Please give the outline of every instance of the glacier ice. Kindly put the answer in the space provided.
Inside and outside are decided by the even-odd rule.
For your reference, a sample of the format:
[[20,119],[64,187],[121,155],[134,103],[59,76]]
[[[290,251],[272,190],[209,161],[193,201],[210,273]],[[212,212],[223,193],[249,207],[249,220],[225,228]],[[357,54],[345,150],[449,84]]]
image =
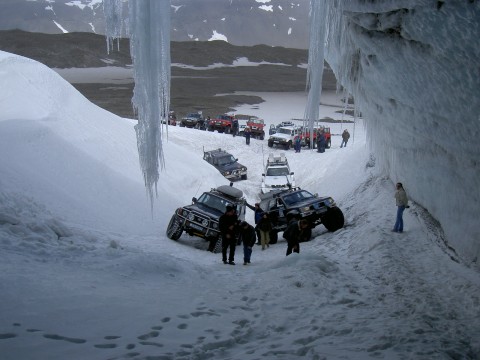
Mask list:
[[[133,63],[133,75],[135,83],[132,103],[138,118],[138,123],[135,127],[140,164],[148,196],[153,210],[154,198],[158,195],[157,186],[159,179],[159,169],[164,168],[165,164],[162,147],[163,123],[167,123],[170,104],[170,67],[171,63],[170,54],[170,0],[137,0],[128,2],[128,20],[130,39],[130,51]],[[104,6],[107,34],[107,45],[110,49],[112,39],[122,37],[124,4],[123,0],[104,0]]]
[[[314,121],[319,119],[319,111],[324,65],[324,52],[326,11],[327,7],[326,0],[320,0],[316,1],[312,1],[310,5],[310,43],[307,74],[307,84],[308,94],[304,117],[310,132],[313,133]],[[313,148],[313,135],[310,139],[310,147]]]
[[113,48],[113,44],[114,40],[117,40],[117,51],[119,48],[119,40],[124,34],[124,0],[103,0],[103,9],[106,22],[105,31],[106,38],[107,42],[107,51],[110,52]]
[[393,180],[403,182],[411,198],[424,207],[441,223],[449,244],[466,259],[478,265],[480,260],[480,226],[476,218],[480,208],[480,148],[478,140],[480,133],[480,79],[478,35],[480,31],[480,1],[455,1],[445,2],[424,0],[420,1],[406,0],[372,1],[352,0],[333,0],[326,3],[325,44],[325,57],[341,85],[353,95],[356,106],[363,114],[372,151],[376,156],[379,170]]
[[129,1],[129,21],[131,38],[130,42],[131,54],[133,60],[135,85],[132,102],[138,114],[138,124],[135,126],[140,163],[144,178],[146,188],[153,208],[154,194],[157,195],[157,186],[159,178],[159,168],[165,166],[162,145],[162,121],[167,123],[170,103],[170,80],[171,76],[170,67],[171,63],[170,54],[170,0],[164,0],[158,1],[150,0]]

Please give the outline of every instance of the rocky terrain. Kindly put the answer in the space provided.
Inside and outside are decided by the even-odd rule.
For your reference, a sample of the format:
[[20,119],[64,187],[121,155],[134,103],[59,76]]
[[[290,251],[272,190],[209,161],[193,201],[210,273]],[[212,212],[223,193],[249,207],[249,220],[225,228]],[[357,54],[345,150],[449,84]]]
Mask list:
[[[212,116],[229,111],[238,104],[243,103],[255,104],[261,102],[261,98],[254,96],[234,95],[234,91],[281,92],[304,91],[306,82],[306,65],[308,61],[308,50],[292,49],[262,45],[250,46],[235,46],[223,41],[212,41],[208,42],[171,42],[171,64],[183,64],[189,67],[172,66],[171,99],[171,106],[180,116],[191,111],[202,111],[206,115]],[[105,36],[87,33],[49,34],[31,33],[18,30],[0,31],[0,49],[37,60],[52,68],[100,68],[109,66],[124,67],[131,65],[128,39],[122,39],[113,51],[107,52]],[[90,83],[70,81],[81,93],[94,103],[116,114],[126,117],[134,117],[131,102],[134,84],[132,78],[120,85],[106,79],[105,83]],[[239,58],[247,58],[250,62],[267,64],[252,66],[219,67],[199,70],[192,67],[204,67],[217,63],[230,65]],[[326,66],[324,77],[324,88],[334,89],[337,83],[332,71]],[[233,94],[224,96],[214,96],[218,94]]]

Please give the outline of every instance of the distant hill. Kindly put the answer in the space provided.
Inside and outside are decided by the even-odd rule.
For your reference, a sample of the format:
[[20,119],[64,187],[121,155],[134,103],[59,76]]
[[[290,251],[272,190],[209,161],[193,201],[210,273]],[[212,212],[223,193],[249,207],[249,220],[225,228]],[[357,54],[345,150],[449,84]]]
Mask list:
[[[171,62],[190,66],[188,67],[172,67],[171,106],[181,116],[187,112],[200,110],[209,115],[227,112],[240,103],[258,103],[262,100],[257,97],[233,95],[219,97],[215,94],[229,94],[238,91],[267,92],[290,91],[304,91],[306,83],[306,65],[308,61],[308,54],[307,50],[260,45],[252,46],[235,46],[223,41],[171,42]],[[120,49],[107,53],[105,36],[89,33],[46,34],[14,30],[0,32],[0,49],[37,60],[52,68],[93,68],[111,66],[124,67],[131,64],[128,39],[120,39]],[[131,102],[133,87],[133,80],[129,83],[120,85],[111,83],[99,84],[72,83],[75,87],[94,103],[112,112],[125,117],[133,117]],[[191,67],[204,67],[217,63],[230,65],[239,58],[245,58],[254,63],[266,63],[258,66],[235,66],[198,70]],[[336,81],[332,71],[327,65],[324,75],[324,88],[335,89]]]
[[[309,34],[309,1],[301,0],[294,1],[288,0],[263,1],[249,0],[171,0],[171,40],[176,41],[206,41],[212,38],[215,34],[219,34],[232,44],[242,46],[249,46],[261,44],[294,48],[308,49]],[[96,0],[35,0],[1,0],[0,5],[0,30],[20,29],[25,31],[58,34],[66,32],[88,32],[100,34],[104,34],[105,24],[102,1]]]

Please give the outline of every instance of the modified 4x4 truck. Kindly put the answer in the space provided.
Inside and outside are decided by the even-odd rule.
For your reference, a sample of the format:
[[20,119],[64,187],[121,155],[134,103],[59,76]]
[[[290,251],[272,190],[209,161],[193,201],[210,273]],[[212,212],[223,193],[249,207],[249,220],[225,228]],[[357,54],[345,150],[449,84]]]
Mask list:
[[305,190],[298,188],[293,188],[286,190],[272,191],[268,193],[261,195],[260,207],[264,212],[268,213],[272,223],[273,228],[270,234],[270,243],[277,243],[278,232],[286,230],[289,214],[294,215],[299,219],[306,219],[309,223],[311,229],[322,223],[331,232],[338,230],[344,226],[344,216],[342,211],[336,205],[335,201],[330,197],[320,197]]
[[251,137],[256,138],[262,140],[265,138],[265,132],[264,130],[265,124],[264,120],[259,118],[255,116],[251,116],[247,122],[247,126],[250,128],[251,132]]
[[224,115],[219,115],[215,118],[210,120],[207,125],[207,130],[212,132],[216,130],[220,133],[223,133],[230,134],[232,130],[233,120],[234,122],[234,116],[223,114]]
[[191,236],[197,236],[209,241],[208,251],[217,252],[221,247],[221,239],[219,227],[219,217],[224,214],[227,206],[233,206],[236,210],[239,220],[245,220],[246,202],[242,191],[232,186],[223,185],[203,193],[198,199],[194,197],[192,199],[192,204],[178,208],[172,217],[167,227],[166,234],[169,239],[178,240],[184,231]]
[[238,164],[238,159],[226,151],[219,148],[219,149],[208,151],[204,153],[203,159],[212,165],[226,178],[230,180],[240,179],[245,181],[247,178],[247,167],[239,163]]
[[284,148],[286,150],[290,149],[293,146],[295,137],[301,134],[301,128],[294,126],[287,126],[283,127],[277,128],[277,132],[270,136],[268,140],[268,147],[272,147],[276,146]]
[[198,112],[194,113],[190,113],[181,119],[180,126],[180,127],[184,127],[201,129],[205,130],[206,128],[205,124],[205,120],[201,112]]
[[[317,148],[317,138],[319,131],[323,130],[326,142],[325,140],[326,147],[327,149],[331,147],[331,134],[330,129],[331,128],[322,126],[320,127],[314,128],[313,137],[313,148]],[[304,129],[301,134],[301,145],[303,146],[310,147],[310,138],[311,138],[309,129]]]
[[279,156],[274,156],[274,153],[269,154],[265,168],[265,170],[262,176],[261,193],[267,193],[273,190],[285,190],[295,186],[294,173],[290,171],[290,168],[285,153],[281,152]]

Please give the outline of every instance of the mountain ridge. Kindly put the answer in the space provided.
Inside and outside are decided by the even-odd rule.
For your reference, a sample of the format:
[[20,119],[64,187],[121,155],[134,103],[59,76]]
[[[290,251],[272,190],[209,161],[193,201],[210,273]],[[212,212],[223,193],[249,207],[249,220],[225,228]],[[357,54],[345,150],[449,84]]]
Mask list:
[[[243,103],[255,104],[263,101],[257,96],[234,95],[238,91],[265,92],[287,92],[306,91],[306,65],[308,61],[308,54],[306,50],[263,45],[247,46],[236,46],[223,41],[171,42],[171,63],[183,64],[187,67],[172,66],[171,97],[171,107],[181,116],[192,111],[201,111],[211,116],[231,111],[237,105]],[[91,33],[48,34],[26,32],[21,30],[0,31],[0,49],[36,60],[52,68],[92,68],[112,66],[125,67],[131,64],[128,39],[119,39],[119,48],[108,53],[105,36]],[[83,95],[96,104],[118,115],[125,117],[134,117],[131,102],[134,84],[132,80],[120,86],[111,82],[88,84],[71,82]],[[324,89],[336,89],[335,75],[327,65],[324,73]],[[232,66],[233,62],[242,57],[259,65],[253,66]],[[229,65],[199,70],[195,67],[206,67],[215,63]],[[229,94],[224,96],[215,96],[218,94]]]

